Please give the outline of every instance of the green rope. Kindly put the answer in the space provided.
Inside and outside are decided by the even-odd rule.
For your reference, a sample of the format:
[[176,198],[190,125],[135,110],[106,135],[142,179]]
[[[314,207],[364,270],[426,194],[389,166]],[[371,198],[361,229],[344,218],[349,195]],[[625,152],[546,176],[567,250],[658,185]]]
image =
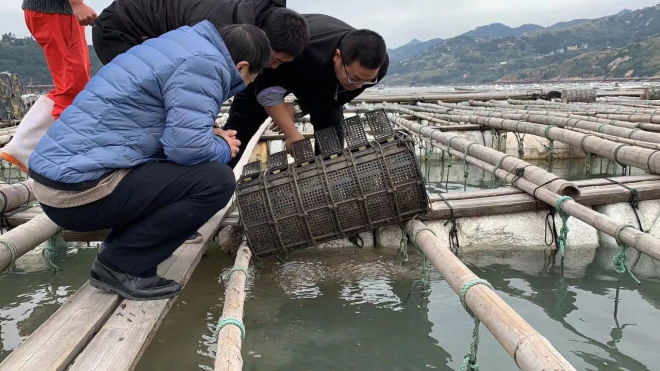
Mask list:
[[409,258],[407,246],[408,245],[407,236],[404,229],[402,227],[401,232],[401,237],[399,249],[397,251],[397,256],[401,256],[402,262],[404,263],[408,262]]
[[560,196],[556,201],[555,207],[562,221],[562,225],[561,227],[559,236],[557,238],[557,245],[562,258],[564,257],[567,236],[569,229],[567,223],[568,219],[570,215],[564,211],[563,212],[562,205],[563,203],[570,200],[574,200],[570,197],[566,196]]
[[427,258],[419,246],[417,242],[417,236],[423,231],[427,231],[431,233],[437,237],[433,231],[426,227],[420,229],[416,231],[412,237],[413,244],[418,250],[421,254],[423,258],[422,269],[420,281],[423,287],[428,287],[430,284],[430,270],[428,266]]
[[55,263],[55,259],[59,256],[57,249],[66,249],[67,244],[63,237],[62,230],[59,230],[57,233],[50,237],[47,241],[46,247],[42,251],[42,255],[45,260],[49,266],[58,271],[63,270]]
[[224,318],[219,321],[217,325],[215,330],[214,335],[217,336],[220,330],[224,327],[228,325],[233,325],[239,328],[241,335],[241,339],[244,339],[245,337],[246,330],[245,326],[242,321],[239,320],[234,318]]
[[477,358],[479,339],[479,332],[480,320],[468,307],[465,301],[465,297],[467,293],[473,286],[481,284],[488,286],[493,291],[493,286],[486,280],[477,278],[466,281],[459,293],[460,302],[469,315],[474,319],[474,326],[472,334],[472,339],[469,353],[464,358],[459,369],[462,371],[475,371],[479,369],[478,359]]
[[593,158],[591,154],[592,153],[584,153],[586,154],[585,159],[585,175],[591,175],[592,164],[592,160]]
[[518,152],[519,158],[523,158],[524,156],[524,143],[525,133],[520,134],[518,129],[519,125],[523,122],[519,121],[516,125],[515,131],[514,134],[517,140],[518,148]]
[[464,153],[464,180],[464,192],[466,191],[467,183],[467,179],[469,176],[469,168],[467,159],[469,152],[470,149],[472,145],[477,144],[475,143],[472,143],[468,144]]
[[621,236],[622,231],[627,228],[635,228],[631,225],[620,225],[614,233],[614,237],[618,247],[618,254],[614,256],[612,260],[614,268],[616,272],[622,274],[627,272],[633,279],[637,284],[641,284],[640,280],[629,269],[626,264],[627,260],[626,252],[629,247],[626,243],[622,241]]
[[228,281],[231,277],[231,275],[235,272],[241,272],[245,274],[246,278],[250,277],[249,276],[249,272],[247,267],[233,267],[232,269],[223,276],[223,280],[226,281]]
[[16,244],[12,241],[5,238],[0,238],[0,245],[4,246],[9,250],[10,254],[10,261],[8,265],[0,271],[0,274],[3,274],[9,272],[14,265],[18,257],[17,248]]

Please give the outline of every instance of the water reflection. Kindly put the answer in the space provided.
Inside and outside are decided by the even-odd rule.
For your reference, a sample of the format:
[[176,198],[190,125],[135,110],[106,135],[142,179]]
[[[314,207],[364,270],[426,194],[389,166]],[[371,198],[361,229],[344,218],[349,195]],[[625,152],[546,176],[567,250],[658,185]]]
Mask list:
[[0,278],[0,361],[4,358],[24,340],[71,296],[87,279],[91,262],[96,253],[95,249],[82,249],[72,245],[66,251],[62,251],[55,261],[63,270],[57,272],[48,267],[39,253],[31,253],[20,260],[15,268],[9,273]]
[[[409,263],[402,265],[396,258],[395,248],[377,250],[307,250],[294,253],[286,264],[268,261],[258,263],[251,275],[245,318],[248,333],[243,345],[245,370],[334,369],[395,370],[456,369],[469,348],[472,321],[462,308],[456,295],[434,269],[431,275],[430,289],[419,289],[421,257],[413,252]],[[490,281],[500,296],[545,337],[578,369],[616,369],[645,370],[660,364],[660,356],[654,351],[660,335],[648,329],[660,327],[657,310],[660,305],[660,291],[657,279],[644,279],[640,287],[620,276],[594,258],[595,252],[569,251],[562,267],[550,251],[482,253],[461,256],[476,274]],[[215,349],[213,329],[222,311],[221,286],[217,285],[217,265],[229,265],[229,260],[212,251],[205,259],[138,366],[138,370],[212,368]],[[482,328],[479,356],[482,366],[499,370],[515,369],[515,364],[488,331]]]

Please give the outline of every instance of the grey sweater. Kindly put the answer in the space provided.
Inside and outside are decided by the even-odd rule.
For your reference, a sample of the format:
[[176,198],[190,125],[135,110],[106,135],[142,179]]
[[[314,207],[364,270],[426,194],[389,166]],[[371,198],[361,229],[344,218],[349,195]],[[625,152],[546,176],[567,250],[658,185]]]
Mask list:
[[68,14],[72,14],[72,9],[70,4],[68,0],[23,0],[22,9],[45,13],[53,13]]

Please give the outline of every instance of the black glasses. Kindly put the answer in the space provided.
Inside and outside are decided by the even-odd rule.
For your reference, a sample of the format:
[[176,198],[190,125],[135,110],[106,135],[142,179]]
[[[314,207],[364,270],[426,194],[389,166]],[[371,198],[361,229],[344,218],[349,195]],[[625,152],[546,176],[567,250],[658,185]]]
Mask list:
[[[374,79],[370,80],[352,79],[349,75],[346,66],[342,61],[342,65],[345,72],[346,78],[349,84],[362,85],[374,85],[378,83],[378,76]],[[339,56],[341,61],[342,59],[341,54],[339,51]]]

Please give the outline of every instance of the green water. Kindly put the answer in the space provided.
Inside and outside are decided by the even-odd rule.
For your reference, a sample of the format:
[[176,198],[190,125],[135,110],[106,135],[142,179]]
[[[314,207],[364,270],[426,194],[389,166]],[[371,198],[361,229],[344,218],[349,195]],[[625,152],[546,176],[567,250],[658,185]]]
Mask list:
[[[411,260],[404,265],[396,258],[396,248],[354,250],[353,248],[295,251],[284,264],[269,259],[256,263],[251,271],[245,310],[246,338],[242,346],[245,370],[412,370],[457,368],[469,347],[473,322],[460,305],[457,296],[434,269],[431,273],[430,287],[420,285],[422,259],[411,251]],[[460,255],[477,275],[490,281],[503,299],[545,337],[579,370],[651,370],[660,368],[660,315],[660,279],[641,275],[642,285],[638,286],[627,277],[616,274],[610,267],[611,250],[570,252],[570,246],[564,269],[551,261],[552,251],[518,252],[513,251]],[[213,247],[204,258],[164,321],[137,367],[138,370],[212,370],[216,346],[213,331],[222,311],[224,287],[220,278],[232,263],[231,259]],[[56,273],[45,265],[38,254],[23,257],[13,272],[0,278],[0,359],[4,358],[85,282],[96,248],[81,246],[70,249],[56,261],[64,270]],[[515,363],[482,325],[479,359],[482,370],[516,370]],[[567,162],[557,162],[553,170],[559,175],[574,179],[584,177],[583,169]],[[491,177],[471,168],[467,190],[490,187]],[[452,168],[448,190],[463,190],[463,166]],[[439,183],[439,166],[435,163],[429,176],[431,190],[445,190],[445,183]]]

